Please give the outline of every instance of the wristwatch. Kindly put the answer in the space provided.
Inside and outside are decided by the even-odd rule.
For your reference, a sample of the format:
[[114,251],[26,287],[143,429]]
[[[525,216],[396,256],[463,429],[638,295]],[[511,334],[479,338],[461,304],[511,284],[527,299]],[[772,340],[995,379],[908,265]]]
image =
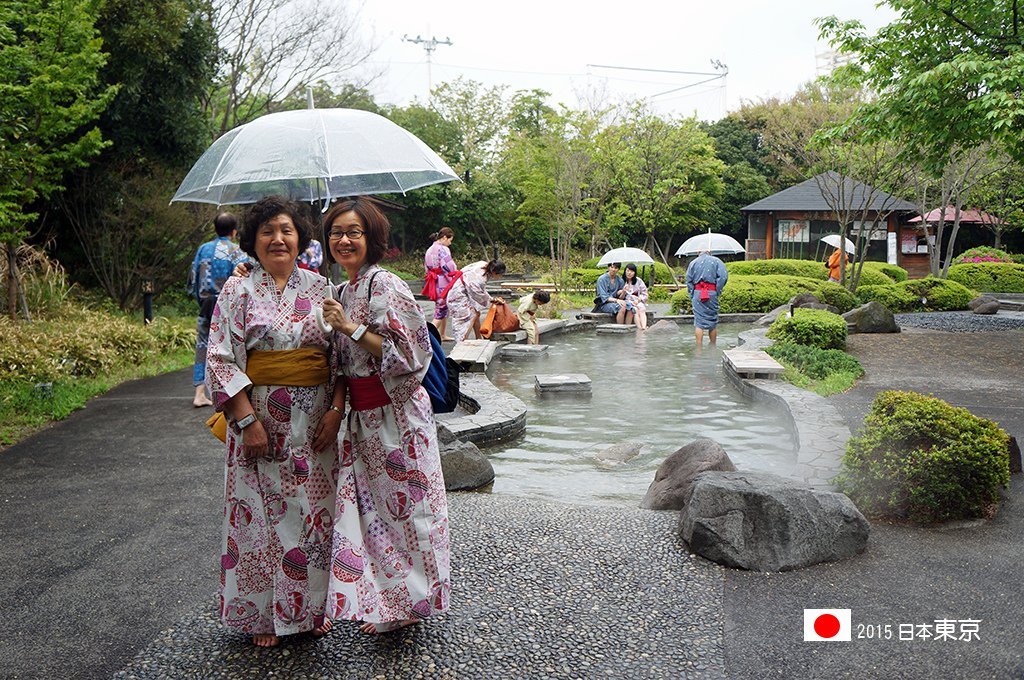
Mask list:
[[242,430],[256,422],[256,417],[254,413],[250,413],[250,414],[240,419],[236,422],[237,427]]
[[349,337],[355,342],[357,342],[361,339],[368,329],[365,324],[359,324]]

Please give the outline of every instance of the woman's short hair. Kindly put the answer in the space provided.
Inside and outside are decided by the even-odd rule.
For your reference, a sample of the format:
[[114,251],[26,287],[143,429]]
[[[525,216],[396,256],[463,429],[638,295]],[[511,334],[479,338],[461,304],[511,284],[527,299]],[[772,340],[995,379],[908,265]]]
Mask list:
[[436,241],[442,238],[453,238],[454,234],[453,230],[448,227],[443,227],[437,231],[439,232],[432,233],[429,238],[433,241]]
[[[348,212],[354,212],[359,216],[365,231],[364,238],[366,242],[366,259],[368,264],[376,264],[381,260],[388,247],[390,228],[389,220],[372,199],[362,196],[339,199],[325,216],[323,221],[324,233],[324,242],[329,244],[329,234],[331,226],[337,217]],[[327,251],[327,259],[333,263],[334,259],[328,246]]]
[[485,268],[485,275],[489,276],[496,275],[504,275],[506,271],[506,264],[501,260],[496,258],[489,261]]
[[546,304],[550,302],[550,294],[546,290],[535,290],[533,299],[540,304]]
[[261,226],[272,219],[282,214],[288,215],[294,224],[299,238],[298,253],[304,252],[309,245],[312,235],[312,230],[311,226],[302,213],[301,207],[296,203],[280,196],[267,196],[255,203],[249,210],[239,235],[239,246],[247,254],[254,259],[258,259],[256,254],[255,247],[256,236]]

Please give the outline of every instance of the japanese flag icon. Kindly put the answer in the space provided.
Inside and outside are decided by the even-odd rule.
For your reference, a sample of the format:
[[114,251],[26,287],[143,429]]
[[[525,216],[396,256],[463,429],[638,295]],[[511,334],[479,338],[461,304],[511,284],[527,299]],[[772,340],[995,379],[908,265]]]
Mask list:
[[804,609],[804,641],[851,641],[851,609]]

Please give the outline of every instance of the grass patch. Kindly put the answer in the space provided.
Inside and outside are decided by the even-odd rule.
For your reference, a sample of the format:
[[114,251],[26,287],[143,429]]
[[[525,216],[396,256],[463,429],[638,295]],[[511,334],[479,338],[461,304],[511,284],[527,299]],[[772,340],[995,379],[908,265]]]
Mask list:
[[83,407],[88,400],[111,389],[124,382],[136,379],[158,375],[191,366],[194,359],[194,351],[179,348],[150,357],[137,364],[129,364],[117,367],[100,377],[73,377],[61,379],[52,383],[52,397],[43,397],[32,382],[16,381],[0,383],[0,449],[11,446],[52,422],[62,420],[75,411]]
[[782,379],[794,385],[825,397],[848,390],[861,375],[845,371],[831,374],[821,379],[812,378],[793,366],[784,361],[778,361],[786,368],[781,375]]

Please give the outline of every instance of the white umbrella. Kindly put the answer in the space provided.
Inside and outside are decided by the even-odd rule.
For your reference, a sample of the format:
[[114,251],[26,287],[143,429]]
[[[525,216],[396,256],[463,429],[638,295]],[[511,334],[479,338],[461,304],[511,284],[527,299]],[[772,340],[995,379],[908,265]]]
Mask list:
[[389,120],[371,112],[349,109],[305,109],[269,114],[231,130],[216,140],[189,171],[172,200],[222,205],[252,203],[267,195],[277,194],[304,201],[324,201],[343,196],[404,192],[427,185],[460,179],[447,164],[416,136]]
[[733,238],[724,234],[710,232],[694,236],[686,240],[675,253],[676,256],[684,256],[695,255],[708,250],[712,255],[735,254],[746,252],[744,247]]
[[[826,244],[838,248],[840,241],[840,236],[837,234],[832,234],[819,239]],[[856,250],[856,246],[852,240],[845,238],[845,250],[851,254],[855,254]]]
[[614,249],[606,253],[598,262],[598,266],[606,266],[612,263],[654,264],[654,260],[643,250],[636,248],[622,246],[624,247]]

